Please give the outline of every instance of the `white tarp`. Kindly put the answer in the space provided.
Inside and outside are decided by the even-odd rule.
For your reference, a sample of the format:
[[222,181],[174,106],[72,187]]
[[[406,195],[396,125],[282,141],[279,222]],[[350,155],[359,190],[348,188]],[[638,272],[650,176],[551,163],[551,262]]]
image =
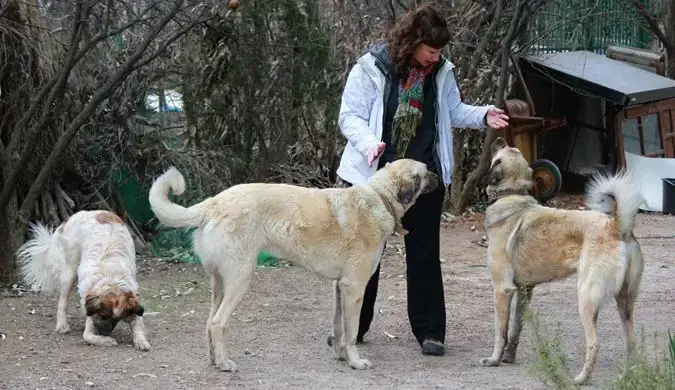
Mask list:
[[675,158],[667,158],[647,157],[627,152],[625,152],[627,169],[634,174],[638,181],[642,194],[646,201],[641,208],[641,210],[659,212],[663,212],[663,178],[675,178]]

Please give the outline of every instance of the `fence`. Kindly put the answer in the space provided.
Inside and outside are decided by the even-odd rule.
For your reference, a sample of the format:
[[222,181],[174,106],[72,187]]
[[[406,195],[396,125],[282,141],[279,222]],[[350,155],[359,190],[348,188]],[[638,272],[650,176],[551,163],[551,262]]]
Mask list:
[[[645,49],[649,49],[653,43],[653,37],[645,27],[634,6],[628,0],[559,0],[549,2],[537,13],[528,27],[526,36],[525,43],[532,43],[531,52],[536,53],[547,53],[578,50],[587,50],[600,54],[604,54],[606,48],[611,45],[621,45]],[[658,18],[658,10],[665,10],[666,2],[672,0],[642,0],[643,6]]]

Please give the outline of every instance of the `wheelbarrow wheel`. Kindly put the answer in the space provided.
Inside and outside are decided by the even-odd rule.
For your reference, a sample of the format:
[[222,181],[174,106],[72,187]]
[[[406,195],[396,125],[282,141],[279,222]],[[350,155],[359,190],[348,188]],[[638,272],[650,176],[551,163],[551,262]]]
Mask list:
[[530,166],[533,171],[532,177],[535,184],[537,197],[539,201],[544,202],[552,198],[561,190],[562,180],[562,176],[560,170],[552,161],[545,159],[540,159],[533,162]]

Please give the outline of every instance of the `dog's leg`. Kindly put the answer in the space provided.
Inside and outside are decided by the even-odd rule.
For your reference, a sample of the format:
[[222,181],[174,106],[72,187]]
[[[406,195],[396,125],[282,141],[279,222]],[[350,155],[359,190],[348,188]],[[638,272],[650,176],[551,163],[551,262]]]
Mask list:
[[625,364],[627,370],[630,364],[630,356],[632,355],[635,345],[634,322],[634,304],[636,297],[628,294],[624,294],[623,291],[616,299],[617,307],[624,332],[626,344],[626,353]]
[[633,351],[636,343],[634,329],[634,307],[638,292],[643,269],[643,255],[637,242],[633,241],[628,244],[628,254],[629,256],[628,267],[622,288],[616,299],[619,316],[624,330],[626,345],[626,364],[629,365],[629,358]]
[[207,340],[210,359],[210,363],[213,364],[215,363],[215,358],[213,344],[210,329],[213,318],[223,299],[223,281],[221,276],[216,272],[211,275],[211,306],[206,328],[206,334]]
[[483,366],[498,366],[500,363],[506,343],[508,335],[508,329],[511,303],[515,287],[502,287],[497,289],[494,294],[495,298],[495,336],[493,353],[491,357],[481,359],[480,362]]
[[103,346],[114,346],[118,344],[115,339],[111,337],[107,336],[102,336],[97,334],[98,332],[95,326],[93,316],[87,316],[86,318],[85,329],[83,335],[84,340],[89,344]]
[[227,371],[232,372],[236,371],[236,364],[231,360],[227,358],[226,349],[226,331],[227,323],[230,317],[247,292],[255,269],[255,257],[252,258],[251,266],[244,264],[244,268],[236,269],[235,266],[243,266],[233,262],[229,262],[230,267],[224,266],[228,271],[226,275],[222,275],[224,284],[223,297],[221,303],[218,308],[211,321],[209,330],[214,352],[214,364],[222,371]]
[[[350,366],[355,369],[363,369],[372,367],[371,362],[366,359],[361,359],[356,346],[356,342],[358,331],[361,308],[368,278],[363,282],[357,282],[343,277],[339,282],[339,289],[341,293],[341,299],[345,334],[343,338],[345,341],[345,349]],[[367,271],[364,275],[370,275]]]
[[72,289],[77,277],[75,269],[67,268],[62,270],[59,293],[59,298],[57,306],[57,317],[55,330],[60,333],[66,333],[69,331],[69,327],[67,319],[67,305],[70,295]]
[[143,319],[143,317],[141,316],[134,315],[129,324],[132,332],[134,347],[142,351],[150,351],[151,347],[146,337]]
[[498,366],[501,361],[508,335],[511,303],[516,287],[514,283],[514,272],[507,259],[502,256],[493,254],[489,252],[488,257],[489,266],[494,290],[495,315],[494,319],[495,335],[493,352],[491,358],[484,358],[480,360],[480,364],[484,366]]
[[596,361],[598,349],[597,335],[596,328],[599,309],[599,303],[602,299],[602,293],[599,291],[604,291],[604,287],[596,285],[589,287],[583,286],[579,288],[579,310],[582,324],[584,328],[586,340],[586,354],[584,364],[580,372],[574,379],[575,384],[580,385],[589,379],[590,375],[594,368]]
[[533,288],[533,286],[519,286],[516,296],[516,307],[514,319],[511,327],[511,333],[501,361],[504,363],[513,363],[515,360],[517,350],[519,343],[519,338],[522,327],[522,322],[524,314],[531,300]]
[[341,293],[341,290],[338,281],[334,281],[334,310],[333,333],[328,339],[328,344],[333,347],[339,360],[347,360],[347,353],[345,348],[344,327]]

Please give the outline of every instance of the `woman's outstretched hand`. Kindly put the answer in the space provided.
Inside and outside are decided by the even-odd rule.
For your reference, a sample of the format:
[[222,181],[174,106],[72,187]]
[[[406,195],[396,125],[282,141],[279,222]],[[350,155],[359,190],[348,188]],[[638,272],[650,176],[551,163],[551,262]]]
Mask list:
[[368,150],[367,155],[368,163],[369,167],[372,167],[372,163],[378,158],[381,156],[385,149],[386,145],[384,142],[380,142],[379,144],[372,148]]
[[500,129],[508,126],[508,122],[509,118],[502,109],[496,107],[492,107],[488,109],[486,116],[486,122],[488,126],[494,129]]

